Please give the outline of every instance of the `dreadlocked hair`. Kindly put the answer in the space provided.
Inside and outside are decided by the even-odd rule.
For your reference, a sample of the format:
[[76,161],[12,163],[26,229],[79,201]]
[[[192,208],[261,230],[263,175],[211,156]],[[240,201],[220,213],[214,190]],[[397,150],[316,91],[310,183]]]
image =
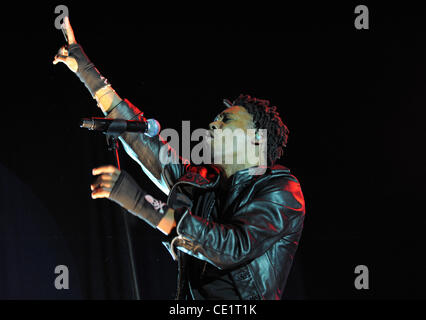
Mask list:
[[270,102],[267,100],[258,99],[250,96],[241,94],[237,99],[233,101],[232,105],[236,105],[244,107],[253,118],[253,122],[256,129],[267,129],[267,156],[268,166],[272,166],[275,162],[278,159],[283,155],[288,139],[289,131],[287,127],[283,122],[279,114],[276,110],[276,106],[269,107]]

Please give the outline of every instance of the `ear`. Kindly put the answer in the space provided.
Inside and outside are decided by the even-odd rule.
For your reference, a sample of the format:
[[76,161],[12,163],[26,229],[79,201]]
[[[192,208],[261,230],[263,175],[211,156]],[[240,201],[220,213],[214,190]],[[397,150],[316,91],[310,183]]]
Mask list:
[[254,136],[254,138],[253,138],[251,143],[255,145],[259,145],[263,142],[263,138],[260,131],[258,130],[256,130],[256,132]]

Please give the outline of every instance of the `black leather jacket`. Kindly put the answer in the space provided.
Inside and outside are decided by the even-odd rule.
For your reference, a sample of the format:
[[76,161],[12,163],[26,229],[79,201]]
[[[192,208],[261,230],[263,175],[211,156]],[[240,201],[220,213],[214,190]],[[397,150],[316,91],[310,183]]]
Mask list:
[[[240,299],[246,300],[273,299],[281,299],[302,231],[305,212],[304,198],[298,180],[284,166],[274,166],[261,175],[251,175],[248,169],[239,171],[226,181],[218,168],[212,165],[199,166],[177,163],[162,164],[159,159],[164,143],[158,137],[149,138],[140,134],[126,133],[121,138],[127,152],[141,165],[143,169],[160,188],[168,194],[168,205],[176,209],[177,228],[170,238],[171,243],[164,243],[178,262],[178,278],[177,299],[190,299],[187,267],[189,256],[195,257],[198,261],[218,270],[225,270],[230,276]],[[109,113],[110,118],[135,119],[141,112],[126,99]],[[166,148],[169,159],[175,158],[172,150]],[[217,194],[226,189],[226,196],[219,198]]]

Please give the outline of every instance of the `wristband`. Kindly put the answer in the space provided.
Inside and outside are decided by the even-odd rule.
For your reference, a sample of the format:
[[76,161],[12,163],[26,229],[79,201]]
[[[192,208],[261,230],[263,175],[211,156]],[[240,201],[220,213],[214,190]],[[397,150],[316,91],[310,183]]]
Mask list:
[[122,170],[108,198],[117,203],[134,215],[142,219],[154,228],[156,228],[163,217],[167,213],[168,207],[165,203],[156,199],[142,190],[132,177],[126,172]]
[[79,78],[85,85],[88,89],[93,97],[95,97],[95,93],[100,89],[108,84],[107,79],[103,77],[94,65],[87,56],[80,45],[75,43],[68,46],[69,56],[74,58],[77,62],[78,66],[76,73]]

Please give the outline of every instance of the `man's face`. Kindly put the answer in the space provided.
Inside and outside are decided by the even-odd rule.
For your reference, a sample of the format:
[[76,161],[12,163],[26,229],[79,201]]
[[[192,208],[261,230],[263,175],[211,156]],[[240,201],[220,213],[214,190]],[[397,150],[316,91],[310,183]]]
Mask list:
[[243,106],[233,106],[221,112],[209,125],[210,132],[212,137],[208,142],[211,146],[213,162],[217,164],[222,163],[229,163],[230,158],[233,164],[238,163],[247,163],[247,154],[246,149],[252,145],[255,133],[252,114],[251,116]]

